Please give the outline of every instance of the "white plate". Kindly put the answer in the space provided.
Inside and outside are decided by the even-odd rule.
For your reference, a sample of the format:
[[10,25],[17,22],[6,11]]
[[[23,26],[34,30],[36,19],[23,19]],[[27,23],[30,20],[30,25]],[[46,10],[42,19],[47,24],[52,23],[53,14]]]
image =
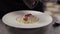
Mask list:
[[[52,21],[52,17],[44,13],[36,11],[27,10],[23,10],[21,11],[17,11],[11,12],[5,15],[2,19],[3,22],[7,25],[18,28],[36,28],[45,26],[51,23]],[[16,20],[17,17],[25,14],[29,14],[30,13],[39,18],[39,21],[33,24],[28,24],[18,23]]]

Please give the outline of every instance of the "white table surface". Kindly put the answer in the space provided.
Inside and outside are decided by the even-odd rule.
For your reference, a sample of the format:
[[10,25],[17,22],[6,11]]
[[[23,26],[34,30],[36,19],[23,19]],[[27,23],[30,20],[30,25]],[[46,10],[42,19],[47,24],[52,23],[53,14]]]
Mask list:
[[29,30],[24,29],[20,29],[11,27],[4,24],[0,18],[0,34],[60,34],[60,26],[55,28],[51,25],[54,23],[51,23],[50,25],[43,27],[35,29],[27,29]]

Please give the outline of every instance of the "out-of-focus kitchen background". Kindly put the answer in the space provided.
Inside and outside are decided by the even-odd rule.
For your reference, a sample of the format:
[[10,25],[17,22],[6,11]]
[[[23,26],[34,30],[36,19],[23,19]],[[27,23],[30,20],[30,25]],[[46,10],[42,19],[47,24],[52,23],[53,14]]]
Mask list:
[[25,4],[23,1],[24,0],[0,0],[0,17],[1,19],[3,15],[7,13],[12,11],[23,10],[34,10],[43,11],[43,3],[41,1],[36,5],[38,6],[32,9],[29,9]]
[[60,0],[51,0],[45,3],[45,13],[46,13],[54,17],[56,21],[56,23],[60,23]]
[[[43,11],[48,14],[51,15],[58,12],[59,14],[60,9],[60,5],[56,2],[59,1],[60,1],[60,0],[40,0],[40,4],[35,8],[37,9],[33,8],[35,9],[30,9],[24,4],[23,0],[0,0],[0,17],[1,19],[3,15],[9,12],[19,10],[34,10]],[[40,6],[40,7],[39,8],[39,6]]]

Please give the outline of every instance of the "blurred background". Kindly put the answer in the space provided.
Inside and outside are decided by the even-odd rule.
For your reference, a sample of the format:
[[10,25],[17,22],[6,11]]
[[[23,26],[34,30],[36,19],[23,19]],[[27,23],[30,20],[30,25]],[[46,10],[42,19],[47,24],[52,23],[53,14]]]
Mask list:
[[58,4],[60,4],[60,0],[38,0],[38,2],[36,6],[33,8],[31,9],[23,2],[27,0],[0,0],[0,18],[2,18],[2,16],[9,12],[20,10],[34,10],[44,12],[50,15],[51,15],[57,12],[59,13],[60,9],[60,5]]
[[23,10],[35,10],[43,12],[43,4],[40,0],[39,2],[36,7],[35,7],[32,9],[28,8],[23,1],[25,0],[0,0],[0,17],[1,19],[3,15],[7,13],[12,11]]

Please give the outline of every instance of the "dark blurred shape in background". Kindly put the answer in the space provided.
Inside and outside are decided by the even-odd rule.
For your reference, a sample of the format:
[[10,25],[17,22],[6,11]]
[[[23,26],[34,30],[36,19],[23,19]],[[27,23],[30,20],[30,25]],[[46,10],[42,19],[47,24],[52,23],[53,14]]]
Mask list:
[[44,12],[43,7],[43,3],[41,2],[38,3],[37,6],[32,9],[29,9],[25,4],[23,1],[24,0],[0,0],[0,17],[1,19],[3,15],[7,13],[12,11],[23,10],[35,10],[39,11]]
[[60,0],[57,0],[57,4],[59,4],[60,6]]

